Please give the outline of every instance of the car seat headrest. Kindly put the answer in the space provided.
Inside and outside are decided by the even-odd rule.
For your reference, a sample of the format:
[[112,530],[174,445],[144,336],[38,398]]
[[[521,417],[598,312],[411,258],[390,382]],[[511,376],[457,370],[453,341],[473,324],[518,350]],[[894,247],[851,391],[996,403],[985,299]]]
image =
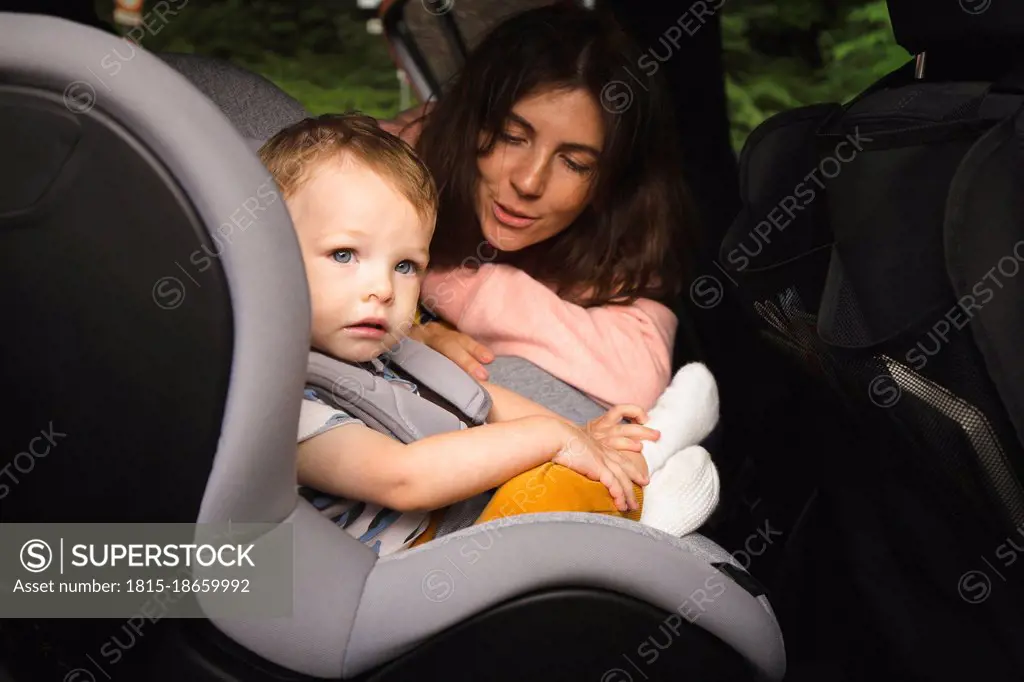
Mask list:
[[244,137],[261,143],[283,128],[301,120],[310,115],[303,105],[264,77],[224,60],[200,55],[171,53],[157,53],[161,59],[184,76],[198,89],[216,104]]

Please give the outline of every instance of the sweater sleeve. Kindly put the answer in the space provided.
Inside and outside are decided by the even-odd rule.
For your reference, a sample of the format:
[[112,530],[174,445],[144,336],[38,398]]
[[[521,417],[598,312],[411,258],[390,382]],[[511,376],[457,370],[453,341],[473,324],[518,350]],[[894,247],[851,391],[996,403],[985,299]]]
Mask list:
[[676,317],[667,307],[648,299],[640,299],[631,305],[610,305],[586,308],[562,300],[553,291],[524,272],[507,265],[486,264],[476,271],[462,269],[430,275],[424,283],[425,300],[437,302],[434,308],[439,315],[498,354],[523,357],[606,405],[635,403],[649,410],[671,379],[671,354],[677,323]]

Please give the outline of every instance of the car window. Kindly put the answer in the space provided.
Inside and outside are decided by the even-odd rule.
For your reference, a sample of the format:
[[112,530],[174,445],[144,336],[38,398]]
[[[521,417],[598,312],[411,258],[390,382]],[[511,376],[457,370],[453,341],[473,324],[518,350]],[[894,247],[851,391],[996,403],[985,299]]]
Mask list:
[[[318,2],[284,2],[272,0],[205,0],[201,2],[173,2],[96,0],[97,15],[113,29],[120,31],[151,52],[169,51],[200,54],[223,58],[261,74],[303,103],[314,114],[358,109],[378,118],[390,118],[400,110],[403,87],[383,36],[373,32],[377,8],[361,8],[351,0],[325,0]],[[115,11],[122,23],[114,21]],[[125,9],[140,6],[137,12]]]

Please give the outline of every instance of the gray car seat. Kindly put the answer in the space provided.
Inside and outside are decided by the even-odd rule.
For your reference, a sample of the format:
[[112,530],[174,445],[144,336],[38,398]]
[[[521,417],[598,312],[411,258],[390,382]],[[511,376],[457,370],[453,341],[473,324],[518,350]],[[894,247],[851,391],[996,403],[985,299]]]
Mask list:
[[275,86],[266,78],[229,62],[192,54],[160,53],[159,57],[184,76],[198,89],[216,104],[244,137],[262,143],[284,127],[301,120],[309,115],[301,103]]
[[566,418],[578,424],[583,424],[603,414],[606,410],[582,392],[529,361],[515,356],[498,356],[487,365],[488,381],[514,391]]
[[[763,591],[734,558],[703,537],[672,538],[627,521],[583,514],[538,514],[472,527],[383,560],[298,498],[295,477],[295,437],[308,352],[309,303],[300,254],[286,210],[259,161],[223,113],[180,74],[140,49],[114,75],[97,66],[106,55],[125,52],[123,41],[97,30],[44,16],[0,14],[0,207],[0,311],[5,323],[0,364],[5,389],[12,398],[0,432],[0,453],[18,452],[47,422],[69,436],[0,501],[0,522],[264,522],[293,524],[294,542],[293,616],[271,620],[159,621],[118,668],[119,677],[150,680],[453,679],[670,679],[714,680],[783,679],[786,663],[782,635]],[[75,620],[18,629],[17,671],[44,658],[32,637],[46,637],[47,660],[83,659],[112,627]]]

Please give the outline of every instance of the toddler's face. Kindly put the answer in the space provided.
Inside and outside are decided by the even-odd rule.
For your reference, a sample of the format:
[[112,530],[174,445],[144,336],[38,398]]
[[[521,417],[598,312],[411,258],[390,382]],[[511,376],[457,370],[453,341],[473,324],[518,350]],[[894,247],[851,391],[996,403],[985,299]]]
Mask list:
[[413,323],[422,277],[427,266],[433,224],[424,220],[410,203],[389,181],[350,156],[341,160],[324,162],[312,171],[312,176],[286,201],[298,235],[312,300],[312,346],[348,361],[364,363],[396,345]]

